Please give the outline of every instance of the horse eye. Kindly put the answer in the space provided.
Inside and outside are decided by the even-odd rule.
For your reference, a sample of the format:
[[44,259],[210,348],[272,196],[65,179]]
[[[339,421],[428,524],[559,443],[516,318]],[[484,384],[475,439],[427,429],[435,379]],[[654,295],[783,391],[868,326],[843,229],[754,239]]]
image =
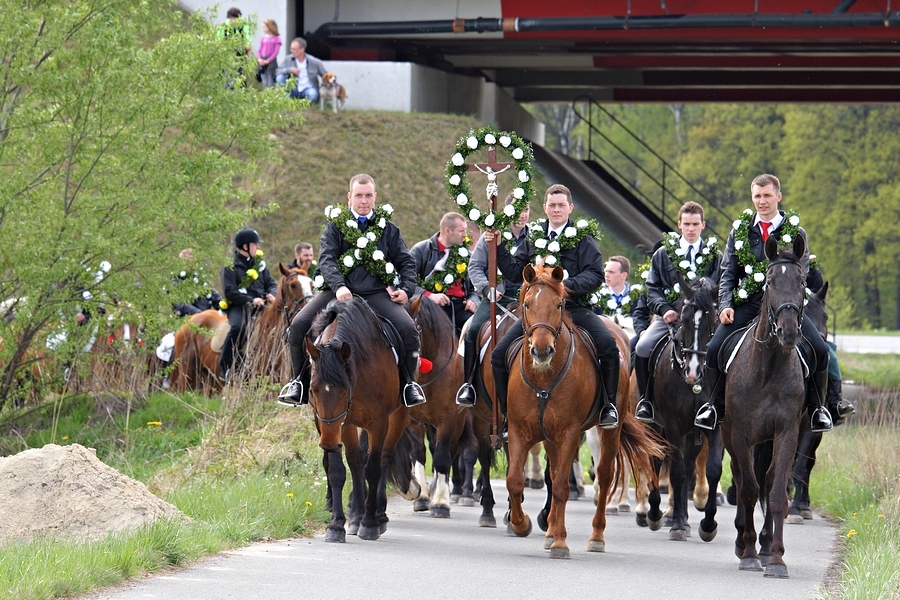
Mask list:
[[526,310],[530,309],[530,305],[528,303],[524,303],[523,306],[524,309]]

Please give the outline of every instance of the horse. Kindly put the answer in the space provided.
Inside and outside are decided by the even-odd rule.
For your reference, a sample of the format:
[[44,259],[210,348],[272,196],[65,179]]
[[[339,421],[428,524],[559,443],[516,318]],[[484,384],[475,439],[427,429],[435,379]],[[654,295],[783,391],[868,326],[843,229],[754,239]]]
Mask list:
[[[662,340],[653,353],[653,390],[656,401],[656,419],[660,432],[672,446],[669,497],[673,502],[669,540],[684,541],[691,535],[688,520],[688,496],[690,481],[695,471],[695,461],[702,447],[699,429],[694,426],[694,417],[699,406],[709,399],[709,388],[703,384],[706,348],[718,325],[716,304],[718,292],[718,283],[701,276],[688,284],[679,273],[679,281],[684,297],[680,318],[680,326]],[[712,431],[702,431],[708,442],[709,458],[705,466],[705,477],[710,489],[716,489],[721,476],[723,449],[720,431],[716,429]],[[706,494],[705,517],[700,523],[699,536],[705,542],[713,541],[717,532],[715,517],[717,510],[715,494]],[[663,516],[659,508],[660,492],[652,489],[649,496],[650,508],[647,517],[650,530],[658,530]]]
[[[387,342],[380,320],[362,298],[354,297],[347,301],[333,301],[317,315],[312,327],[312,338],[306,338],[307,350],[312,361],[309,403],[319,432],[319,445],[327,454],[327,477],[332,499],[331,521],[326,529],[325,542],[345,542],[347,517],[343,510],[342,494],[346,476],[346,468],[340,453],[343,445],[351,474],[352,488],[350,496],[350,534],[365,540],[376,540],[386,531],[389,520],[385,512],[387,504],[386,483],[390,477],[404,494],[409,492],[412,483],[409,441],[404,435],[410,412],[402,401],[400,380],[393,349]],[[361,430],[366,431],[368,440],[365,454],[359,443]]]
[[[580,440],[580,432],[596,425],[597,415],[595,398],[601,384],[595,358],[564,310],[567,293],[563,285],[564,273],[562,267],[526,266],[523,271],[522,306],[521,320],[525,333],[522,346],[515,351],[509,384],[507,409],[509,465],[507,488],[509,493],[508,534],[523,537],[532,533],[532,522],[522,507],[524,484],[523,472],[526,454],[533,444],[543,440],[549,463],[552,500],[548,515],[544,546],[553,558],[569,558],[570,554],[566,541],[565,509],[569,496],[568,479]],[[626,396],[619,393],[616,404],[620,406],[620,426],[601,432],[601,461],[597,468],[597,477],[605,497],[609,495],[626,459],[637,470],[653,477],[651,457],[663,458],[663,449],[650,432],[625,410]],[[605,552],[604,532],[606,519],[604,503],[598,503],[587,551]],[[627,354],[628,342],[623,331],[617,341]]]
[[[248,336],[247,359],[245,366],[252,374],[266,374],[279,381],[286,379],[285,342],[284,333],[291,320],[312,296],[312,282],[304,270],[297,268],[288,269],[279,263],[280,276],[275,302],[267,305],[254,324],[247,325],[251,328]],[[223,382],[218,378],[221,344],[228,329],[227,317],[216,310],[208,310],[191,316],[176,332],[172,360],[173,366],[168,378],[179,392],[187,390],[215,391],[221,388]]]
[[[434,303],[420,296],[410,303],[409,311],[420,330],[420,356],[431,361],[434,366],[428,374],[419,373],[418,383],[427,391],[428,402],[410,408],[410,419],[426,425],[433,448],[433,479],[429,491],[430,502],[429,507],[431,517],[446,518],[450,516],[450,493],[449,478],[452,456],[457,453],[459,443],[465,430],[466,414],[455,402],[456,392],[463,382],[463,366],[457,351],[458,341],[454,326],[443,310]],[[424,469],[417,466],[424,480]]]
[[[765,277],[765,290],[758,322],[750,325],[743,342],[736,351],[728,368],[725,391],[725,417],[721,425],[724,444],[732,459],[731,465],[737,496],[735,553],[740,559],[739,570],[765,571],[765,577],[788,578],[788,572],[783,557],[785,551],[783,533],[788,506],[787,487],[790,468],[796,449],[805,400],[804,374],[798,347],[802,338],[801,327],[805,297],[805,273],[801,262],[806,246],[803,236],[796,235],[791,250],[780,250],[774,235],[765,242],[765,253],[769,263]],[[760,486],[754,466],[754,448],[770,440],[772,444],[771,460],[765,471],[764,482]],[[756,549],[757,536],[753,516],[756,501],[764,505],[765,521],[759,536],[760,552]]]

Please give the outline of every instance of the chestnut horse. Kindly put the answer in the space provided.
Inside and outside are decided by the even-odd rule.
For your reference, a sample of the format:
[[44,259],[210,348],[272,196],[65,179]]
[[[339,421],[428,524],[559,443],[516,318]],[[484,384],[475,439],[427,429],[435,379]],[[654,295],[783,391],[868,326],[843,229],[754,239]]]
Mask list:
[[[527,453],[534,444],[543,440],[548,459],[552,484],[552,499],[544,545],[552,558],[569,558],[569,549],[566,543],[565,509],[569,496],[569,475],[580,441],[580,433],[596,424],[595,398],[601,384],[595,359],[564,310],[566,294],[563,268],[527,265],[523,271],[522,304],[521,320],[525,333],[525,342],[514,358],[509,384],[507,413],[509,429],[508,441],[509,467],[507,486],[510,498],[509,532],[518,536],[528,536],[532,529],[531,520],[522,508],[524,481],[523,469]],[[625,409],[626,397],[621,393],[617,399],[621,426],[601,432],[601,462],[597,466],[597,478],[604,496],[595,513],[587,551],[605,552],[606,500],[620,474],[626,459],[637,472],[646,473],[655,486],[655,474],[649,460],[662,457],[664,452],[660,442]]]
[[[740,558],[740,570],[763,570],[760,556],[766,557],[765,577],[788,578],[788,572],[783,557],[785,551],[783,535],[788,506],[787,487],[791,464],[797,445],[805,398],[804,375],[798,347],[802,338],[801,325],[805,300],[805,272],[801,260],[806,248],[803,236],[796,235],[791,252],[779,250],[776,237],[772,236],[765,242],[765,254],[769,261],[760,315],[757,323],[751,326],[744,341],[736,352],[728,369],[725,392],[725,416],[721,425],[724,444],[732,459],[731,466],[737,494],[735,554]],[[767,465],[763,485],[758,481],[754,466],[754,448],[772,440],[771,462]],[[765,505],[765,521],[759,536],[761,546],[759,554],[756,548],[757,536],[753,515],[757,500]]]
[[[352,488],[350,496],[350,534],[356,533],[360,539],[377,540],[385,531],[388,523],[386,485],[390,476],[403,494],[409,490],[411,482],[411,466],[409,440],[403,437],[410,411],[402,402],[400,379],[393,349],[387,342],[381,323],[366,302],[359,296],[347,301],[333,301],[317,315],[312,327],[312,338],[307,338],[307,349],[312,361],[309,403],[314,415],[319,433],[319,446],[326,451],[327,476],[332,498],[332,519],[326,530],[325,542],[346,542],[346,517],[342,502],[346,471],[341,455],[343,445],[351,474]],[[368,442],[365,451],[360,444],[360,429],[367,433]]]
[[[279,263],[280,276],[275,302],[267,305],[251,327],[248,337],[245,368],[253,375],[270,375],[276,382],[288,379],[287,370],[285,332],[291,320],[312,296],[312,282],[304,270],[297,268],[288,269]],[[169,378],[179,392],[187,390],[207,391],[220,389],[222,382],[218,379],[220,351],[212,347],[213,338],[221,328],[228,326],[227,318],[217,310],[207,310],[192,316],[176,331],[175,346],[172,359],[173,365]]]

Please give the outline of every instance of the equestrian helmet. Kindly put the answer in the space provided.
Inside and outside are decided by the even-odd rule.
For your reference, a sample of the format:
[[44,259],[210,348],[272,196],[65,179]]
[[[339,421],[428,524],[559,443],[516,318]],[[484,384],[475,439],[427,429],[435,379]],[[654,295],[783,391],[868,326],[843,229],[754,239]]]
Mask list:
[[241,249],[245,245],[252,243],[260,244],[262,242],[256,230],[248,228],[245,228],[238,231],[235,235],[234,242],[236,248]]

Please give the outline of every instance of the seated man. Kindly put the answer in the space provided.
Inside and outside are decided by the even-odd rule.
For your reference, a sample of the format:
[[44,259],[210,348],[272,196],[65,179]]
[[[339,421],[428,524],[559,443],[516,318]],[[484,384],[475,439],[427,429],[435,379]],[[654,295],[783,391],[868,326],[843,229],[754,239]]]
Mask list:
[[[414,379],[418,365],[419,336],[415,323],[404,307],[416,284],[415,264],[398,228],[390,219],[392,210],[387,205],[376,210],[375,180],[367,174],[359,174],[350,179],[348,198],[349,211],[335,206],[320,239],[319,272],[328,288],[317,295],[294,317],[289,329],[288,339],[293,379],[281,390],[278,402],[289,407],[308,403],[310,379],[310,365],[305,341],[316,315],[332,300],[347,301],[355,294],[364,298],[376,313],[388,319],[397,329],[405,347],[405,356],[401,357],[400,377],[404,405],[411,407],[425,402],[425,395]],[[373,233],[373,242],[360,249],[357,244],[361,233]],[[360,250],[360,260],[355,259],[356,249]]]
[[322,61],[306,53],[307,42],[301,37],[297,37],[291,42],[290,49],[291,57],[287,58],[276,71],[276,83],[282,85],[292,76],[296,78],[296,85],[289,89],[290,97],[297,99],[306,99],[312,102],[319,102],[319,78],[326,74],[326,69]]
[[418,282],[415,292],[441,307],[455,326],[457,335],[461,332],[463,326],[476,310],[477,304],[477,297],[466,274],[469,261],[469,252],[465,245],[467,231],[464,216],[451,211],[443,216],[440,223],[440,231],[431,237],[415,244],[410,251],[416,264],[416,271]]

